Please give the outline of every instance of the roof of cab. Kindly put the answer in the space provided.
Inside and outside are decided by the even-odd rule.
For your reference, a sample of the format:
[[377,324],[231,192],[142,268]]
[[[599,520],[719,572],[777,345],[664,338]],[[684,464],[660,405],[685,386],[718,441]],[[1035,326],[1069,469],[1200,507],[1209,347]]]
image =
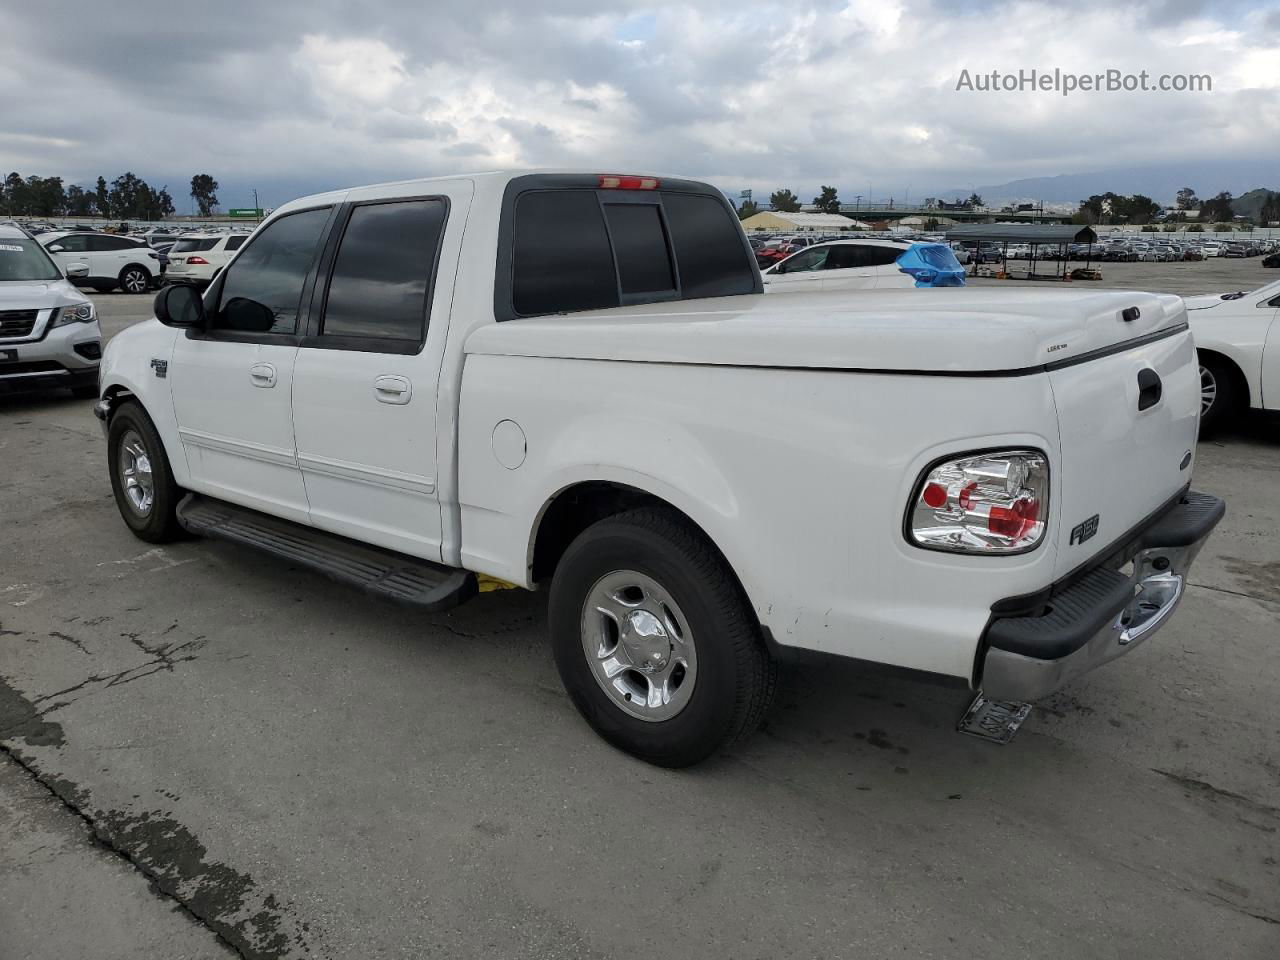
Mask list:
[[[407,195],[423,192],[417,187],[439,182],[464,180],[493,185],[501,189],[512,179],[532,175],[572,175],[585,176],[618,175],[618,169],[552,168],[516,168],[409,179],[369,184],[358,184],[335,190],[298,198],[280,206],[276,212],[304,205],[309,206],[327,202],[339,202],[351,191],[371,188],[404,187]],[[622,175],[648,178],[682,180],[688,182],[691,178],[632,171],[628,170]]]

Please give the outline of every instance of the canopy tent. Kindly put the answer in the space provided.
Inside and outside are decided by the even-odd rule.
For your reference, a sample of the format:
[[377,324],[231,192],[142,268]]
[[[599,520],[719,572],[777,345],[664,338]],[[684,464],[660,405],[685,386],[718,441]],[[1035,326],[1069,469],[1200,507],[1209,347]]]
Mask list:
[[[1036,247],[1046,245],[1053,246],[1057,252],[1056,259],[1064,278],[1066,273],[1065,249],[1070,244],[1077,243],[1090,245],[1086,255],[1086,268],[1091,260],[1092,247],[1097,241],[1097,233],[1087,226],[1050,224],[1025,224],[999,223],[961,226],[948,230],[945,235],[949,241],[970,242],[980,249],[981,243],[997,243],[1003,245],[1003,271],[1008,274],[1008,243],[1030,244],[1031,258],[1027,279],[1056,279],[1059,275],[1059,269],[1051,276],[1035,274]],[[975,275],[979,259],[975,254],[974,261]]]

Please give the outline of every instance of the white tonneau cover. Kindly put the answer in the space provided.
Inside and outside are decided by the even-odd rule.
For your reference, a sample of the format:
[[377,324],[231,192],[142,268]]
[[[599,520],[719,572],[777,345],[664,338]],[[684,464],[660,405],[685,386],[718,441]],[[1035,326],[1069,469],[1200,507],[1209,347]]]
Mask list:
[[[1022,288],[924,288],[904,290],[796,293],[781,297],[754,295],[658,303],[517,320],[483,326],[469,337],[466,352],[480,354],[726,365],[958,373],[1020,371],[1098,351],[1185,323],[1186,311],[1177,296],[1124,291]],[[1137,306],[1140,317],[1125,321],[1124,310]]]

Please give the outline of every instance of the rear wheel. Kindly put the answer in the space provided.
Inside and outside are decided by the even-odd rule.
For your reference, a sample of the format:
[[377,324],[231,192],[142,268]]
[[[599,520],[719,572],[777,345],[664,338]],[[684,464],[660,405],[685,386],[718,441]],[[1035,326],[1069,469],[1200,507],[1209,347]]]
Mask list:
[[562,681],[582,716],[606,741],[651,763],[673,767],[691,765],[756,729],[775,689],[776,668],[766,649],[755,616],[727,564],[699,532],[673,512],[643,508],[603,520],[588,528],[570,545],[556,569],[551,589],[549,617],[553,650]]
[[1236,370],[1227,361],[1212,355],[1201,357],[1199,367],[1201,390],[1200,432],[1207,436],[1219,429],[1234,416],[1241,400]]
[[183,492],[176,484],[161,440],[150,418],[138,403],[130,401],[123,404],[112,417],[108,433],[108,460],[113,491],[122,518],[133,533],[142,540],[155,543],[169,542],[180,538],[182,533],[176,518],[176,507]]
[[149,288],[151,281],[151,275],[144,267],[132,265],[122,269],[118,279],[120,288],[122,292],[133,294],[145,293]]

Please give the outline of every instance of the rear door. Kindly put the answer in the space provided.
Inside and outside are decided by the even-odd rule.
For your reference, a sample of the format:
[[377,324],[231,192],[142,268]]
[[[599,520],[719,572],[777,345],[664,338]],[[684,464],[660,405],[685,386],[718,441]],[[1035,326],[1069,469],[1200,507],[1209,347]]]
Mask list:
[[311,522],[317,527],[427,559],[441,560],[441,522],[438,491],[436,395],[452,297],[452,271],[442,275],[438,265],[457,262],[472,191],[469,180],[434,184],[432,195],[412,198],[385,196],[386,187],[354,191],[340,215],[316,292],[307,335],[298,353],[293,386],[293,416],[299,466],[308,497]]
[[874,245],[857,243],[840,243],[832,246],[821,276],[821,290],[846,290],[871,288],[877,286],[879,276],[877,267],[884,261],[886,253],[892,253],[889,263],[896,258],[898,252]]

